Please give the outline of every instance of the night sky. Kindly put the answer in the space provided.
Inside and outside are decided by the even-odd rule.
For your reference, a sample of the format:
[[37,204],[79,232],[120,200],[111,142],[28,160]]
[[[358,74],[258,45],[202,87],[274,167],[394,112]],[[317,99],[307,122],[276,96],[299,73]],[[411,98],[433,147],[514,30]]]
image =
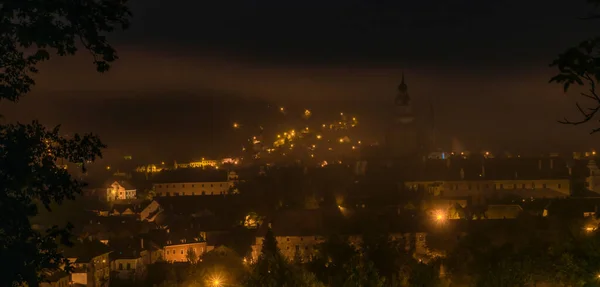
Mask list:
[[[547,65],[560,51],[594,34],[597,24],[577,20],[589,12],[584,0],[422,1],[234,1],[134,0],[130,3],[134,14],[133,25],[129,31],[112,36],[121,58],[109,74],[96,75],[86,52],[72,58],[57,58],[43,65],[36,89],[16,107],[2,107],[10,118],[22,120],[37,117],[49,123],[63,122],[65,127],[81,131],[94,130],[109,138],[110,145],[129,148],[154,137],[151,121],[145,123],[138,118],[159,117],[174,128],[159,133],[172,136],[171,144],[187,141],[185,134],[190,132],[205,133],[229,124],[214,122],[190,128],[189,121],[194,110],[186,110],[186,115],[176,112],[178,103],[170,103],[174,110],[164,111],[165,101],[180,101],[183,107],[200,98],[197,113],[207,113],[206,99],[237,105],[244,101],[264,101],[277,106],[292,103],[314,107],[323,106],[354,109],[364,117],[377,114],[393,100],[402,72],[406,74],[409,91],[419,111],[426,111],[430,102],[434,103],[440,136],[450,145],[451,138],[456,137],[468,146],[482,145],[496,148],[567,149],[594,147],[597,136],[587,136],[590,127],[566,127],[555,122],[564,116],[575,115],[574,97],[564,96],[560,86],[547,83],[553,72]],[[133,98],[143,103],[143,108],[115,109],[121,99]],[[119,123],[103,124],[98,117],[117,118]],[[124,140],[123,135],[133,135],[137,140]],[[127,122],[137,118],[140,123],[132,124]],[[106,101],[117,101],[107,107]]]

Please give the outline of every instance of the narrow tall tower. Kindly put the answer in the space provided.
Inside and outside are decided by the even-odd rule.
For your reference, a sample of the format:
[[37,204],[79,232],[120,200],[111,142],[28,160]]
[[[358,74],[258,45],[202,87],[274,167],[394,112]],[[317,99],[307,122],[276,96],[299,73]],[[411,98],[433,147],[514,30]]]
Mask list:
[[393,113],[390,126],[388,130],[386,141],[391,157],[405,157],[417,155],[418,149],[417,130],[415,124],[415,118],[412,109],[411,100],[408,91],[408,87],[405,82],[405,78],[403,73],[400,85],[398,87],[398,92],[394,102]]

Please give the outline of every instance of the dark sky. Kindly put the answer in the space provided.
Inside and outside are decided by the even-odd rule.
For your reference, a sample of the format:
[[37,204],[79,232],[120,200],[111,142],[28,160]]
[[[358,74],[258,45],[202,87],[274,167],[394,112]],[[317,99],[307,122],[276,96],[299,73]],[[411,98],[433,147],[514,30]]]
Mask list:
[[[73,96],[101,102],[108,98],[136,96],[142,99],[148,94],[168,100],[171,93],[184,93],[190,97],[220,97],[224,95],[279,103],[300,102],[304,105],[324,105],[361,106],[365,101],[379,107],[364,112],[367,116],[378,109],[385,109],[392,100],[402,72],[406,73],[409,89],[416,105],[424,109],[432,100],[435,104],[440,132],[448,140],[454,136],[472,146],[475,140],[491,146],[511,148],[519,146],[554,149],[593,147],[597,137],[587,137],[588,127],[576,128],[557,125],[556,120],[566,115],[574,115],[574,98],[563,95],[560,86],[546,83],[553,72],[547,65],[559,51],[593,34],[598,24],[576,20],[590,11],[583,0],[513,0],[491,1],[472,0],[388,1],[250,1],[132,0],[133,26],[129,31],[112,36],[121,58],[109,74],[96,75],[85,52],[74,58],[55,59],[43,65],[36,90],[16,110],[20,116],[33,114],[49,121],[71,121],[59,105],[51,106],[55,97]],[[39,97],[44,97],[44,111],[40,110]],[[148,117],[137,113],[133,108],[132,117]],[[155,116],[161,113],[161,104],[157,104]],[[88,104],[80,109],[97,110]]]

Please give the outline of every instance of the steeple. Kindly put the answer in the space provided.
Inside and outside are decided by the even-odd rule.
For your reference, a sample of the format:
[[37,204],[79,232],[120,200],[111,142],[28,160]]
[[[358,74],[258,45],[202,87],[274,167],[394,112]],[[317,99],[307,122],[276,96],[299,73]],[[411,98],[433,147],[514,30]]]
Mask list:
[[405,82],[405,77],[403,72],[402,75],[401,83],[398,88],[398,90],[402,93],[407,93],[407,86]]
[[397,105],[404,106],[408,106],[410,101],[410,98],[408,94],[408,89],[407,85],[405,81],[404,73],[402,73],[402,77],[400,85],[398,87],[398,94],[395,100],[395,104]]

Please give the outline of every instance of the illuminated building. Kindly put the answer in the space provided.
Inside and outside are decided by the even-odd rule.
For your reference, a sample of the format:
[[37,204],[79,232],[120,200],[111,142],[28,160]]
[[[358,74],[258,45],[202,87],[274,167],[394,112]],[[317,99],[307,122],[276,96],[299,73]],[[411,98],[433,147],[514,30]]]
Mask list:
[[153,185],[157,196],[190,196],[213,195],[223,195],[228,194],[230,190],[238,179],[238,177],[236,173],[232,171],[225,176],[221,173],[217,175],[202,176],[202,175],[188,177],[183,179],[161,180]]

